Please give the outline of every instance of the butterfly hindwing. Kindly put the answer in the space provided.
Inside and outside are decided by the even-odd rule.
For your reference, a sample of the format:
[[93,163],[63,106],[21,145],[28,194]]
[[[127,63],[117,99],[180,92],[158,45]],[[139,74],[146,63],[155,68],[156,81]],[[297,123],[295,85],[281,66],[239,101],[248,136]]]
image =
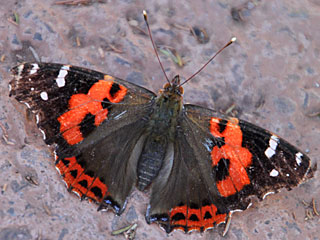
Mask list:
[[[112,206],[118,215],[123,211],[125,207],[126,199],[136,182],[136,170],[137,162],[141,152],[143,143],[145,138],[142,134],[146,123],[137,114],[137,117],[129,120],[119,128],[118,121],[104,123],[99,127],[99,131],[96,131],[79,144],[71,151],[60,151],[59,147],[56,150],[57,159],[56,166],[62,175],[70,190],[77,193],[81,198],[88,197],[100,203],[99,209],[103,209]],[[70,165],[66,167],[65,160],[76,159],[75,163],[67,162]],[[96,178],[99,184],[93,183]],[[113,127],[118,130],[110,131]],[[95,191],[91,190],[94,185]]]
[[[213,138],[208,131],[203,131],[199,126],[184,115],[180,120],[180,127],[177,131],[173,149],[172,159],[168,162],[173,164],[171,168],[166,170],[171,173],[164,177],[159,174],[159,178],[153,183],[150,204],[147,214],[147,220],[150,222],[157,222],[161,224],[167,232],[179,229],[188,232],[194,230],[203,231],[226,221],[229,211],[223,200],[218,193],[215,186],[215,177],[211,165],[211,156],[207,145],[207,141],[204,145],[202,141]],[[211,148],[213,143],[209,143]]]

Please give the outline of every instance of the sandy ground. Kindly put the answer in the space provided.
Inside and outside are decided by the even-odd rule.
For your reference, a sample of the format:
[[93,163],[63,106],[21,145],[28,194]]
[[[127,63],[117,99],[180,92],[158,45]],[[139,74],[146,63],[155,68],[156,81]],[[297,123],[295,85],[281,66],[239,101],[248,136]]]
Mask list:
[[[68,193],[54,166],[50,150],[43,142],[31,116],[26,112],[24,107],[8,97],[9,69],[19,62],[38,60],[73,64],[98,70],[139,84],[157,92],[165,82],[164,78],[151,46],[150,40],[144,35],[145,27],[141,13],[142,9],[148,9],[151,27],[157,44],[175,49],[186,64],[179,68],[170,58],[161,53],[161,58],[170,78],[178,73],[185,77],[190,76],[215,52],[233,36],[238,37],[238,42],[227,49],[199,75],[185,87],[185,101],[224,111],[233,106],[232,114],[275,132],[308,153],[314,163],[320,161],[320,119],[318,115],[320,110],[320,24],[320,3],[316,0],[256,1],[241,5],[244,1],[146,1],[123,0],[72,6],[54,5],[54,0],[2,1],[0,7],[0,122],[3,127],[0,131],[0,239],[124,239],[123,235],[111,236],[112,231],[137,222],[136,239],[163,239],[168,235],[155,224],[149,225],[143,220],[149,196],[135,190],[130,197],[126,211],[119,217],[110,212],[97,212],[95,205],[78,199],[75,195]],[[320,210],[320,178],[317,172],[312,180],[289,192],[285,190],[278,194],[269,196],[261,203],[255,199],[251,208],[241,213],[234,213],[229,231],[223,239],[319,239],[319,216],[305,221],[307,207],[301,201],[309,202],[314,198]],[[223,226],[203,234],[193,233],[187,236],[181,232],[175,232],[169,236],[173,239],[222,239]],[[190,26],[204,28],[210,40],[205,44],[200,43],[187,31]],[[238,7],[241,14],[241,20],[235,21],[230,14],[232,7]],[[12,23],[14,14],[19,15],[19,24]]]

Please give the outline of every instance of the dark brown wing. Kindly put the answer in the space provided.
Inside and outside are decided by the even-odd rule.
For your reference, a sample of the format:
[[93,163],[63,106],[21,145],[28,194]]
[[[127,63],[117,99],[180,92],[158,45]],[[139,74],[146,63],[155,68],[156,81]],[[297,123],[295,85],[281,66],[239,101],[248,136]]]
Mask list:
[[299,150],[270,132],[246,122],[233,118],[217,118],[217,113],[211,110],[197,106],[184,105],[184,114],[177,132],[177,137],[172,150],[172,157],[166,159],[170,174],[161,175],[153,185],[151,199],[146,218],[150,222],[158,222],[169,232],[175,229],[181,229],[187,232],[194,230],[203,231],[225,221],[230,212],[246,209],[250,203],[250,196],[256,196],[262,199],[268,192],[275,192],[284,187],[290,189],[313,175],[309,158]]
[[126,198],[135,182],[136,174],[136,162],[144,140],[143,130],[151,112],[155,94],[145,89],[123,80],[98,72],[82,68],[66,65],[47,63],[25,63],[12,68],[14,78],[10,83],[11,88],[10,95],[14,96],[18,101],[24,103],[36,114],[37,124],[43,133],[45,142],[50,145],[54,144],[56,156],[56,165],[70,190],[83,197],[87,197],[101,203],[101,209],[111,205],[119,214],[124,208]]

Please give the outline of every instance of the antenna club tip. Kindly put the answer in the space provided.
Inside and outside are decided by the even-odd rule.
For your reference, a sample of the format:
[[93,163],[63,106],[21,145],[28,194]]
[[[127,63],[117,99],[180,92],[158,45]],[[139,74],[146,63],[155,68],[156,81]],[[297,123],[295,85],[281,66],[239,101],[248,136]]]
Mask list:
[[146,21],[147,19],[147,14],[146,10],[143,10],[143,15],[145,19]]
[[232,37],[231,40],[231,42],[234,42],[238,39],[236,37]]

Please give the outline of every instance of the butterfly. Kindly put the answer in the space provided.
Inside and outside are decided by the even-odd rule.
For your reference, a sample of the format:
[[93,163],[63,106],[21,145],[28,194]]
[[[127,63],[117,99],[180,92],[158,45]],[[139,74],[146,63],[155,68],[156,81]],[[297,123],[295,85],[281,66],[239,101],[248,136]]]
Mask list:
[[183,104],[183,88],[179,75],[166,83],[158,96],[145,88],[110,75],[76,66],[53,63],[22,63],[12,69],[13,78],[10,84],[10,96],[23,103],[35,114],[37,125],[42,133],[46,144],[52,146],[55,156],[55,165],[67,186],[68,190],[75,193],[82,199],[88,199],[99,204],[98,210],[113,209],[119,216],[125,209],[128,197],[135,187],[141,191],[149,190],[151,194],[150,201],[146,211],[146,221],[150,223],[157,222],[168,232],[178,229],[188,232],[196,230],[201,232],[226,222],[234,211],[248,209],[252,195],[262,200],[267,194],[277,192],[282,188],[290,189],[313,176],[315,167],[311,167],[310,159],[301,151],[277,135],[250,123],[234,117],[230,117],[213,110],[192,104]]

